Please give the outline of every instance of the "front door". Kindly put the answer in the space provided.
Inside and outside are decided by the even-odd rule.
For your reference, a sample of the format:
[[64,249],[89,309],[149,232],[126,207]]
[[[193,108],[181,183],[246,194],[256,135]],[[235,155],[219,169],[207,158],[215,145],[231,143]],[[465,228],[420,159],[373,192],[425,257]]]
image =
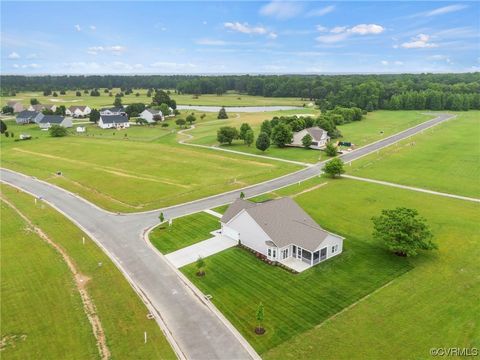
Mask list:
[[327,248],[322,248],[320,252],[320,261],[322,261],[326,259],[327,252]]
[[297,259],[301,259],[302,257],[302,248],[298,247],[297,254]]

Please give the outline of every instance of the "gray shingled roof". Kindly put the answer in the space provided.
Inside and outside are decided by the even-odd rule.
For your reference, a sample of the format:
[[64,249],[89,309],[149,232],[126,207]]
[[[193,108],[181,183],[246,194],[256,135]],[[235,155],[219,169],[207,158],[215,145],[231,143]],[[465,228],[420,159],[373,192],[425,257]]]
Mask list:
[[291,198],[286,197],[280,199],[268,201],[263,203],[253,203],[249,201],[241,200],[236,200],[228,209],[221,220],[225,224],[244,209],[267,234],[277,247],[283,247],[291,244],[295,244],[310,251],[315,251],[326,238],[330,236],[340,236],[332,234],[324,230]]
[[152,114],[152,115],[161,114],[163,113],[160,110],[147,108],[148,109],[144,109],[146,110]]
[[314,141],[318,141],[322,139],[321,138],[325,130],[324,130],[319,127],[311,127],[305,129],[312,137]]
[[44,116],[40,119],[39,123],[45,123],[56,124],[60,124],[63,122],[64,118],[63,116],[57,115],[42,115]]
[[34,111],[25,110],[20,112],[19,112],[16,117],[17,118],[28,118],[32,119],[36,117],[39,113],[40,112]]
[[83,112],[87,106],[79,106],[73,105],[69,107],[68,110],[71,110],[69,111],[73,112],[77,109],[81,110]]
[[109,123],[125,123],[129,122],[128,117],[120,115],[101,115],[102,122],[106,124]]

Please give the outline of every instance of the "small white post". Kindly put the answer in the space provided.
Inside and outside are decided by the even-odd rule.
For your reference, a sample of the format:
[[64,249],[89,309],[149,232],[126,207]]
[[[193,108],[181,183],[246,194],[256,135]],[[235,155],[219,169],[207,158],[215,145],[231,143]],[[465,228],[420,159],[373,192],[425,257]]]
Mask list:
[[170,227],[171,225],[172,227],[173,221],[173,219],[169,219],[168,223]]
[[85,238],[86,237],[82,236],[82,242],[84,246],[85,244]]
[[34,203],[37,204],[37,198],[35,196],[34,201]]
[[147,333],[145,330],[144,335],[144,342],[146,345],[147,341]]

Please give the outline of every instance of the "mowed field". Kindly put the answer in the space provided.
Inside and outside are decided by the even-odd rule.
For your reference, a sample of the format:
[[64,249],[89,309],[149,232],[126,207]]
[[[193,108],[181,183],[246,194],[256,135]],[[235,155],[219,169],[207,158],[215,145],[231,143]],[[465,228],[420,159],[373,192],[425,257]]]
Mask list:
[[[479,241],[480,208],[478,204],[350,180],[326,180],[316,178],[301,186],[294,185],[273,196],[290,194],[320,224],[328,230],[345,236],[345,251],[341,255],[298,275],[291,274],[282,269],[266,265],[244,250],[236,248],[230,249],[206,259],[206,277],[196,277],[194,264],[187,266],[181,270],[204,292],[212,295],[214,303],[249,341],[262,356],[270,359],[289,358],[341,358],[346,359],[427,358],[430,347],[447,346],[479,346],[478,323],[480,283],[477,276],[480,270],[478,245]],[[382,209],[390,209],[399,206],[416,208],[432,227],[439,250],[410,259],[396,257],[388,252],[382,244],[372,238],[371,217],[380,213]],[[254,334],[256,307],[260,301],[265,305],[265,325],[267,332],[262,337]],[[370,296],[327,322],[323,322],[368,294]]]
[[[432,118],[432,115],[425,115],[418,111],[376,111],[369,114],[361,121],[338,126],[343,136],[340,140],[352,142],[358,147],[381,139],[416,125]],[[212,146],[219,146],[216,137],[217,130],[222,126],[233,126],[239,128],[241,124],[246,122],[250,124],[256,136],[260,133],[260,124],[267,119],[271,119],[274,115],[279,116],[283,115],[288,116],[299,114],[310,114],[316,117],[320,114],[318,110],[310,109],[304,109],[300,111],[287,111],[279,113],[247,114],[239,114],[235,117],[231,116],[227,121],[211,121],[200,124],[195,129],[187,132],[195,138],[188,141],[193,143]],[[222,145],[223,148],[260,155],[265,155],[290,160],[312,163],[327,159],[327,157],[323,151],[317,151],[309,149],[288,147],[284,148],[279,148],[272,144],[271,147],[264,152],[256,149],[255,144],[249,147],[243,144],[243,141],[238,140],[229,145]]]
[[[2,244],[1,260],[2,268],[1,292],[2,296],[1,317],[2,359],[26,359],[30,358],[47,359],[93,359],[100,358],[92,328],[84,311],[82,302],[71,272],[58,252],[29,228],[26,222],[9,206],[1,200],[2,222],[1,232]],[[153,358],[174,359],[175,355],[155,321],[147,319],[148,310],[117,268],[92,240],[68,220],[47,205],[39,202],[35,204],[32,197],[5,185],[1,185],[2,197],[12,203],[53,241],[65,251],[72,260],[85,282],[84,287],[92,300],[105,335],[105,339],[112,358],[119,359],[149,359]],[[148,333],[148,342],[144,343],[144,331]]]
[[[220,96],[212,94],[201,95],[197,97],[189,94],[180,95],[171,90],[170,96],[180,105],[204,105],[227,106],[271,106],[275,105],[296,106],[303,106],[311,102],[297,98],[281,98],[254,96],[234,93],[227,93]],[[47,104],[64,105],[67,107],[73,105],[87,105],[94,108],[98,108],[112,106],[116,94],[122,91],[118,88],[112,89],[113,96],[109,96],[109,94],[104,92],[105,88],[101,88],[99,97],[92,96],[81,91],[82,96],[76,97],[76,91],[66,91],[66,95],[61,95],[57,89],[58,97],[48,96],[43,96],[43,92],[38,91],[20,92],[14,97],[5,96],[0,98],[0,103],[2,107],[10,100],[23,102],[21,103],[29,106],[31,98],[35,98],[42,104]],[[132,94],[122,96],[122,104],[140,103],[151,104],[151,97],[147,97],[147,89],[134,89]],[[140,95],[136,96],[137,91]]]
[[[19,132],[27,132],[33,136],[33,140],[16,142],[11,138],[1,137],[2,166],[14,170],[43,179],[78,194],[104,208],[113,211],[130,212],[147,210],[192,200],[267,180],[300,169],[297,165],[268,160],[185,146],[177,143],[174,129],[166,130],[159,127],[144,127],[136,126],[124,131],[100,130],[94,128],[91,133],[89,128],[86,135],[73,135],[62,138],[50,138],[46,132],[36,129],[34,124],[24,128],[8,121],[9,131],[14,131],[18,137]],[[62,176],[54,175],[61,170]]]
[[363,177],[389,181],[401,184],[426,188],[438,191],[480,198],[480,111],[458,112],[458,117],[401,142],[397,145],[391,146],[352,163],[352,167],[346,168],[350,174]]

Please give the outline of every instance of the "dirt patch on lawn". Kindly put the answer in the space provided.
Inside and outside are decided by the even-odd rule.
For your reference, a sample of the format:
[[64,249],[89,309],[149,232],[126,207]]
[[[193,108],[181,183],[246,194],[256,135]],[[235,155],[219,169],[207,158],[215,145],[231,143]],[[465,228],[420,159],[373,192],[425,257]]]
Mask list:
[[[100,320],[97,314],[95,305],[88,292],[86,286],[90,278],[79,272],[76,265],[73,260],[63,248],[48,237],[39,227],[35,226],[31,220],[2,195],[0,195],[0,199],[13,209],[27,224],[30,230],[34,232],[44,241],[55,249],[60,254],[67,265],[73,276],[76,287],[80,294],[83,303],[84,311],[92,327],[93,333],[97,341],[97,346],[101,359],[105,360],[111,357],[110,351],[107,345],[105,334]],[[1,346],[3,349],[4,343],[4,338],[2,338]],[[7,344],[12,342],[5,339]]]
[[17,344],[26,340],[27,336],[26,334],[10,334],[12,335],[7,335],[3,336],[0,340],[0,351],[3,351],[9,347],[11,347],[15,348]]
[[292,195],[291,194],[291,198],[294,198],[299,196],[303,194],[308,192],[313,191],[327,184],[328,184],[328,182],[324,182],[324,183],[319,184],[309,188],[305,189],[304,190]]

